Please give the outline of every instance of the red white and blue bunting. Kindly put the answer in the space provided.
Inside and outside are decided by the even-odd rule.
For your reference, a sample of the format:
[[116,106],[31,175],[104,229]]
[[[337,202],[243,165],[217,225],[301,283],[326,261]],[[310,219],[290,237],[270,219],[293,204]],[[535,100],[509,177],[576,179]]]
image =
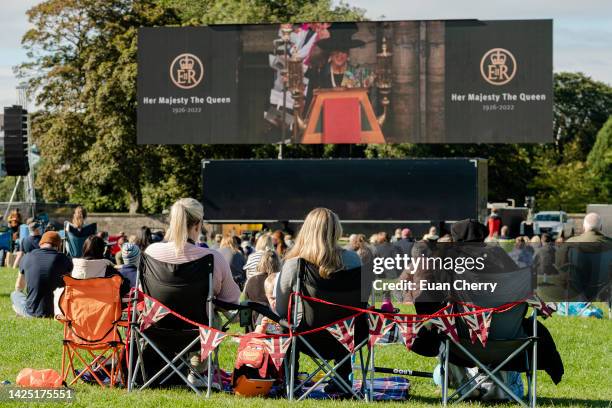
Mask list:
[[466,323],[472,344],[479,340],[483,346],[486,346],[490,324],[492,319],[492,313],[490,310],[486,310],[479,312],[478,308],[468,305],[462,305],[463,309],[466,314],[462,316],[465,323]]
[[140,328],[141,332],[145,330],[169,314],[170,314],[170,310],[162,305],[162,304],[149,297],[145,297],[144,302],[144,308],[139,318]]
[[[470,304],[460,303],[461,313],[452,313],[452,308],[448,306],[431,315],[419,315],[380,313],[369,310],[335,304],[315,298],[303,297],[312,301],[316,301],[353,310],[358,313],[352,316],[325,326],[309,330],[308,334],[326,330],[352,354],[355,350],[354,332],[356,317],[366,313],[369,331],[368,346],[373,347],[390,331],[397,327],[406,348],[410,351],[419,332],[427,322],[454,341],[459,343],[459,338],[455,318],[459,317],[465,322],[473,345],[477,340],[485,347],[487,342],[493,314],[506,311],[517,305],[526,303],[534,308],[545,317],[551,316],[556,310],[556,304],[545,302],[536,295],[529,299],[492,308],[481,308]],[[199,328],[201,360],[207,359],[226,337],[243,337],[238,334],[227,334],[211,327],[194,322],[174,312],[161,303],[139,291],[143,298],[143,307],[138,318],[140,331],[144,331],[165,317],[170,314]],[[292,332],[288,334],[279,334],[263,335],[262,340],[275,367],[280,370],[283,361],[291,343],[291,337],[306,334]]]
[[200,358],[203,362],[218,346],[227,335],[227,334],[212,328],[199,327],[199,333],[201,349]]
[[368,344],[370,348],[374,345],[392,329],[394,328],[395,324],[395,320],[392,318],[388,318],[383,315],[375,314],[368,314],[368,319],[369,335]]
[[269,355],[273,363],[277,370],[280,370],[283,361],[287,351],[291,343],[291,339],[286,337],[272,337],[264,339],[264,342]]
[[449,313],[450,307],[446,307],[448,308],[443,309],[440,314],[436,317],[431,318],[429,321],[436,327],[444,334],[448,335],[454,342],[459,342],[459,338],[456,325],[454,316]]
[[346,319],[326,327],[326,330],[330,333],[351,353],[354,351],[354,331],[355,317],[350,317]]
[[533,297],[527,300],[527,303],[538,311],[543,317],[547,318],[551,316],[557,309],[557,304],[549,302],[544,302],[538,295],[533,295]]
[[394,319],[400,333],[403,342],[407,349],[410,351],[419,332],[424,323],[415,316],[396,316]]

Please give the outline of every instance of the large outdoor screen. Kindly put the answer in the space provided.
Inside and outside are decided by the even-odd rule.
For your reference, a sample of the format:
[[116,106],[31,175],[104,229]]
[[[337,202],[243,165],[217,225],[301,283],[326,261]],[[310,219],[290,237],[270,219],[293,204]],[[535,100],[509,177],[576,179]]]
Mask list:
[[204,160],[202,169],[204,217],[211,222],[228,223],[289,221],[300,223],[311,209],[318,207],[327,207],[336,212],[344,223],[369,221],[375,223],[411,223],[428,224],[432,221],[444,221],[451,222],[467,218],[483,218],[486,214],[487,192],[487,164],[485,160],[476,159],[285,159],[281,160]]
[[489,21],[458,20],[454,21],[416,21],[202,26],[140,28],[138,40],[138,142],[156,144],[317,143],[523,143],[548,142],[552,141],[552,20]]

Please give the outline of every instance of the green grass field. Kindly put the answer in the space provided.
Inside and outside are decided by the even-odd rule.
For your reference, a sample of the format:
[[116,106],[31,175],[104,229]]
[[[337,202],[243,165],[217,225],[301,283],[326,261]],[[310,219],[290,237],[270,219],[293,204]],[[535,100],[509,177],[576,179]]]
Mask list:
[[[559,385],[555,387],[544,372],[538,372],[538,405],[553,407],[612,407],[612,321],[553,316],[545,322],[555,339],[565,364],[565,377]],[[23,368],[53,368],[59,371],[61,362],[61,324],[49,319],[25,319],[15,317],[11,307],[9,295],[14,286],[16,270],[0,268],[0,381],[8,380],[14,383],[17,373]],[[123,389],[110,390],[80,383],[76,388],[76,402],[72,406],[102,407],[115,406],[157,407],[162,406],[226,406],[247,407],[296,405],[285,400],[247,399],[217,393],[210,399],[201,398],[186,390],[162,390],[128,393]],[[436,359],[427,359],[406,351],[401,344],[376,348],[376,364],[380,366],[406,368],[431,372],[436,364]],[[411,377],[410,401],[401,403],[416,407],[436,406],[440,404],[440,390],[428,379]],[[368,405],[357,401],[309,401],[297,403],[305,407],[355,407]],[[228,370],[232,366],[236,348],[235,343],[227,341],[222,344],[221,365]],[[396,406],[400,404],[375,403],[382,406]],[[513,403],[496,406],[518,406]],[[464,406],[483,405],[475,402]]]

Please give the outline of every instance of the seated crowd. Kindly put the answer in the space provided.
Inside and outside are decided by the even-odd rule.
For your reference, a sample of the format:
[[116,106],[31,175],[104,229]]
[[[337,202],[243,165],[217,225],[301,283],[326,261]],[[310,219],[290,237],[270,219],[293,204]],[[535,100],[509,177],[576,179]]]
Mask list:
[[[160,296],[162,303],[189,316],[191,320],[219,324],[205,320],[204,302],[207,294],[196,292],[209,286],[200,284],[206,277],[192,272],[200,267],[198,262],[211,254],[213,262],[212,284],[214,297],[229,304],[244,301],[256,302],[268,307],[281,318],[287,318],[289,301],[303,261],[305,273],[310,273],[312,284],[324,288],[335,282],[339,285],[361,280],[353,274],[369,273],[374,258],[408,254],[414,257],[431,250],[437,242],[487,242],[502,247],[516,267],[540,263],[549,250],[550,237],[545,235],[537,239],[517,238],[507,245],[507,228],[502,228],[497,235],[488,233],[486,226],[473,220],[465,220],[454,224],[450,231],[440,231],[434,226],[418,241],[413,238],[411,229],[397,229],[392,237],[386,231],[372,235],[368,241],[363,234],[351,234],[345,247],[341,247],[342,228],[338,216],[326,208],[316,208],[308,214],[294,241],[291,233],[280,231],[263,231],[247,235],[214,235],[209,243],[203,225],[203,207],[196,199],[186,198],[177,201],[171,208],[168,230],[162,233],[143,227],[131,237],[123,233],[113,236],[100,232],[86,238],[81,258],[71,258],[62,252],[62,240],[56,231],[48,231],[41,235],[36,223],[29,223],[30,238],[24,241],[15,290],[11,295],[14,311],[22,317],[49,317],[54,315],[54,292],[63,285],[62,276],[68,274],[80,280],[119,274],[124,278],[123,294],[136,285],[137,270],[143,257],[155,279],[148,279],[146,291]],[[563,374],[563,367],[549,332],[542,326],[538,332],[546,344],[541,349],[545,355],[542,366],[557,383]],[[412,351],[431,357],[438,355],[442,339],[430,327],[419,333]],[[196,306],[189,297],[177,301],[177,289],[168,290],[168,284],[179,272],[188,274],[181,277],[194,283],[187,291],[203,301]],[[325,349],[325,358],[340,361],[348,352],[344,347],[321,336],[319,345]],[[283,328],[265,316],[253,315],[253,323],[258,333],[279,334]],[[601,221],[589,214],[585,220],[585,231],[600,235]],[[70,225],[80,228],[85,225],[86,212],[79,206]],[[357,290],[343,295],[344,304],[363,305]],[[348,382],[351,370],[351,359],[338,369],[338,374]],[[416,300],[418,313],[433,313],[442,305],[419,305]],[[204,365],[196,352],[191,363],[203,373]],[[406,271],[387,270],[384,277],[396,278]],[[305,314],[299,318],[310,324],[318,320]]]

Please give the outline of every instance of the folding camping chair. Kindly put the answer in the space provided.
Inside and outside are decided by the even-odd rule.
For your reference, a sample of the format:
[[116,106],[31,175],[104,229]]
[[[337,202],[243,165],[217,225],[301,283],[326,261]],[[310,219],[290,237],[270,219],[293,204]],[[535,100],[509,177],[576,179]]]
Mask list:
[[[522,324],[528,305],[524,302],[516,305],[503,313],[493,314],[489,329],[489,337],[484,348],[478,341],[472,343],[465,324],[461,318],[457,319],[457,332],[459,339],[446,338],[443,351],[440,356],[443,370],[442,399],[444,407],[449,403],[460,402],[466,398],[485,381],[490,379],[511,398],[522,406],[527,407],[521,396],[515,395],[497,374],[501,370],[526,372],[528,380],[528,399],[532,408],[536,406],[537,358],[537,314],[535,308],[532,315],[532,333],[518,336],[513,333],[523,333]],[[485,282],[498,282],[500,287],[494,293],[482,293],[472,297],[470,303],[479,307],[491,308],[530,297],[533,280],[530,267],[504,273],[488,272],[484,274],[463,275],[461,279]],[[477,377],[473,377],[458,386],[453,394],[448,395],[449,379],[449,363],[464,367],[476,367],[484,373]],[[461,312],[459,304],[454,303],[452,311]],[[531,347],[531,356],[528,354]]]
[[[156,322],[146,329],[141,329],[140,320],[143,316],[139,301],[139,291],[134,291],[131,298],[130,333],[128,356],[128,391],[133,390],[137,385],[140,390],[156,385],[170,384],[175,375],[198,395],[203,393],[187,379],[185,368],[197,379],[204,381],[202,377],[191,365],[187,358],[188,353],[197,350],[200,340],[198,329],[173,315],[169,315],[163,319]],[[145,296],[152,300],[163,299],[165,307],[171,308],[173,312],[191,321],[203,324],[212,324],[214,319],[213,304],[213,276],[214,264],[213,255],[208,255],[195,261],[177,265],[166,264],[150,257],[143,253],[138,270],[136,288],[141,287]],[[207,378],[207,397],[212,389],[213,360],[218,358],[216,353],[208,357]],[[164,266],[173,269],[165,274],[159,266]],[[201,306],[204,300],[206,304],[206,314]]]
[[[122,308],[120,295],[121,277],[117,275],[107,278],[95,278],[83,280],[76,279],[69,276],[64,276],[65,288],[60,298],[59,304],[62,314],[56,317],[64,326],[62,361],[62,377],[65,384],[71,385],[88,373],[99,385],[104,386],[105,382],[102,376],[107,376],[110,388],[124,380],[122,368],[122,360],[124,345],[120,333],[120,327],[128,327],[121,319]],[[84,366],[77,371],[78,361]],[[67,383],[70,373],[74,379]],[[85,351],[84,355],[80,355],[79,351]],[[94,358],[90,363],[86,362],[90,358]],[[110,363],[110,369],[106,366]]]
[[0,250],[3,250],[7,252],[11,251],[12,247],[12,232],[10,230],[6,231],[0,232]]
[[[574,298],[587,303],[583,309],[578,311],[577,315],[581,315],[583,310],[591,306],[593,301],[604,300],[608,303],[609,312],[607,317],[612,318],[612,289],[610,285],[612,278],[612,244],[606,243],[567,243],[567,258],[568,263],[561,268],[568,273],[567,280],[566,299]],[[569,310],[569,302],[566,302],[566,310]]]
[[95,223],[89,224],[84,226],[80,229],[74,227],[67,222],[65,222],[64,229],[66,233],[65,239],[67,252],[73,258],[77,258],[82,257],[82,250],[85,240],[91,235],[95,235],[97,231],[97,224]]
[[[302,295],[319,299],[339,305],[366,308],[367,304],[361,301],[361,279],[356,279],[361,273],[361,267],[334,272],[329,279],[321,279],[317,269],[302,259],[298,259],[298,274],[294,291],[297,295],[292,298],[292,309],[288,311],[291,317],[290,328],[294,335],[291,339],[291,348],[288,366],[286,364],[287,378],[287,394],[290,401],[303,389],[303,393],[296,399],[301,400],[305,398],[321,384],[327,380],[333,381],[342,391],[359,399],[371,399],[370,393],[366,391],[366,380],[368,365],[372,365],[370,349],[365,359],[363,349],[368,345],[368,335],[367,316],[345,308],[305,299]],[[316,329],[355,315],[354,338],[354,350],[349,352],[332,366],[325,357],[329,348],[337,346],[342,347],[330,333],[324,330],[309,334],[300,335],[314,329]],[[361,390],[354,390],[352,386],[339,376],[337,371],[343,364],[347,364],[352,368],[351,359],[358,353],[360,357],[360,366],[363,380]],[[296,385],[296,369],[300,351],[309,356],[318,367],[302,381]],[[306,384],[320,372],[324,375],[311,386],[306,388]],[[327,346],[319,346],[318,350],[311,344],[316,341],[318,343],[324,342]]]

